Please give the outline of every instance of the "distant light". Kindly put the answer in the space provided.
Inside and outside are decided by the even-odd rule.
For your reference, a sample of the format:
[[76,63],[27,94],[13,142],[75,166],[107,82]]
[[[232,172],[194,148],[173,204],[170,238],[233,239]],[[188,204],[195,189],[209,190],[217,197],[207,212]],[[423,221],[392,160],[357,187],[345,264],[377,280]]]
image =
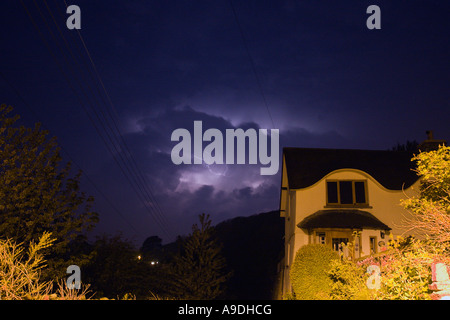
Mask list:
[[137,258],[139,260],[141,260],[141,255],[138,255]]

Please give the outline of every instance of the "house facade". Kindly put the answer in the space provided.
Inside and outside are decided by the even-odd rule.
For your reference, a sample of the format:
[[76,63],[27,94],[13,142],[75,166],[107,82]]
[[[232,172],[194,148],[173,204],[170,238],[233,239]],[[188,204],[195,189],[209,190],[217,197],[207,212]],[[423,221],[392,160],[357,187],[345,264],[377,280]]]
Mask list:
[[401,199],[419,194],[419,182],[416,173],[412,170],[414,165],[412,161],[413,153],[405,151],[387,151],[339,149],[283,148],[282,176],[280,200],[280,215],[285,219],[285,255],[279,265],[280,285],[279,291],[282,295],[293,292],[289,275],[297,250],[304,245],[314,243],[321,243],[337,251],[342,251],[342,243],[354,242],[353,252],[342,252],[346,255],[351,255],[357,258],[382,251],[387,245],[391,235],[395,236],[409,234],[408,226],[405,219],[410,213],[401,206]]

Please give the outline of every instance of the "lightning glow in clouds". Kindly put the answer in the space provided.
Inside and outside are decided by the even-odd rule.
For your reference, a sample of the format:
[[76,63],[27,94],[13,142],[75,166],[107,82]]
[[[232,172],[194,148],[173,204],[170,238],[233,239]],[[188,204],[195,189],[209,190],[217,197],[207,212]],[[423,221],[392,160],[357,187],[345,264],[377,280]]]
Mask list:
[[[242,129],[226,129],[225,136],[225,146],[226,154],[224,163],[224,137],[220,130],[212,128],[207,130],[203,133],[202,126],[202,121],[194,121],[194,134],[192,142],[191,134],[187,129],[180,128],[173,131],[171,137],[171,141],[179,141],[179,143],[173,147],[171,154],[172,162],[177,165],[182,164],[197,164],[201,165],[204,161],[207,165],[218,164],[235,164],[235,150],[236,148],[236,164],[246,164],[246,137],[248,140],[248,164],[257,164],[259,159],[260,164],[269,166],[260,168],[260,175],[276,175],[279,169],[279,129],[270,129],[270,156],[268,153],[268,134],[267,129],[259,129],[257,134],[256,129],[250,128],[245,131]],[[211,142],[203,148],[203,141]],[[192,158],[192,143],[194,152]],[[237,144],[235,148],[235,139]]]

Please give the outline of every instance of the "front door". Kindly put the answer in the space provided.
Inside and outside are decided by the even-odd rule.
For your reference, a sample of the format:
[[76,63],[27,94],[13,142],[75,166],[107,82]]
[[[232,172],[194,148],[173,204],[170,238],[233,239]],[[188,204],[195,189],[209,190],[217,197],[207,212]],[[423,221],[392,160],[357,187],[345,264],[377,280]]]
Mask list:
[[[351,254],[353,258],[360,258],[360,243],[361,239],[358,235],[354,240],[353,229],[330,229],[315,229],[315,236],[314,243],[324,244],[332,248],[333,250],[344,254],[345,257],[349,257],[349,254]],[[349,253],[347,247],[341,244],[346,244],[350,243],[354,243],[353,253]]]
[[342,252],[344,246],[347,245],[348,241],[348,238],[332,238],[332,247],[334,251]]

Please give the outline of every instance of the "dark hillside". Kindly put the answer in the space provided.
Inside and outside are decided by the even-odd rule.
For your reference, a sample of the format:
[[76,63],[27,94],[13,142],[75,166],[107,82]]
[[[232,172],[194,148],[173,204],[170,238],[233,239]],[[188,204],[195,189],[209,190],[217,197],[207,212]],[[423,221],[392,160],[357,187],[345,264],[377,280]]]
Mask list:
[[276,276],[277,264],[283,252],[284,244],[284,219],[280,218],[278,210],[270,212],[258,214],[247,217],[239,217],[219,223],[216,227],[217,236],[219,240],[223,245],[223,254],[227,261],[227,265],[229,269],[234,271],[233,277],[229,280],[226,299],[272,299]]

